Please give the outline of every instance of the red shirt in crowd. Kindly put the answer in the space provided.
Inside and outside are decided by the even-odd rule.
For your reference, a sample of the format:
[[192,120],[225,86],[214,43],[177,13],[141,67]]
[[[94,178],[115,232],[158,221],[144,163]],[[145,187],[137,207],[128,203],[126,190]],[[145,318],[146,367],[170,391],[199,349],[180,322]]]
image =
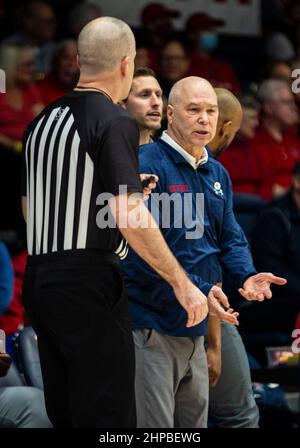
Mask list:
[[232,91],[234,94],[238,94],[240,90],[240,86],[237,77],[233,68],[230,64],[220,60],[212,57],[204,58],[199,55],[195,53],[191,55],[190,68],[190,75],[202,77],[206,79],[215,87],[220,87],[225,88]]
[[0,133],[16,141],[21,141],[25,129],[28,125],[35,117],[38,114],[34,107],[43,103],[40,93],[35,84],[31,84],[22,90],[22,107],[19,109],[13,108],[9,102],[6,94],[0,94]]
[[28,323],[25,316],[25,311],[23,307],[21,298],[22,294],[22,290],[24,277],[27,260],[27,252],[24,251],[16,256],[12,259],[14,271],[14,288],[13,297],[9,307],[5,313],[0,316],[0,328],[4,330],[7,335],[11,335],[21,329],[24,325]]
[[281,142],[276,141],[268,131],[262,125],[257,131],[255,137],[251,142],[251,151],[256,154],[256,159],[258,160],[260,175],[259,195],[263,198],[268,200],[272,199],[272,187],[276,184],[286,189],[290,187],[292,179],[292,174],[294,166],[300,159],[300,142],[298,138],[289,131],[285,134]]
[[66,88],[58,83],[53,77],[49,76],[42,81],[37,85],[39,89],[42,99],[43,102],[46,106],[51,103],[55,101],[66,94]]
[[218,160],[222,163],[229,173],[233,184],[233,191],[238,193],[259,194],[260,175],[258,162],[256,158],[256,154],[252,152],[249,144],[250,140],[235,140],[220,156]]

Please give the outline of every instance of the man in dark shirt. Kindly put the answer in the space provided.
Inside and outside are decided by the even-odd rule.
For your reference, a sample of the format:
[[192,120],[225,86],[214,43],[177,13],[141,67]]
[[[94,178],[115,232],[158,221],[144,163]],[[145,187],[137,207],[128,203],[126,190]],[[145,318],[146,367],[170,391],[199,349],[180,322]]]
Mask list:
[[278,332],[283,332],[289,338],[294,328],[296,318],[300,310],[300,184],[300,161],[294,166],[291,188],[285,195],[267,205],[260,215],[254,228],[252,239],[252,250],[254,260],[258,269],[273,270],[287,278],[288,284],[282,291],[278,288],[274,289],[274,296],[271,302],[263,303],[259,308],[253,303],[243,311],[242,319],[245,332],[268,332],[271,336]]
[[[127,297],[118,261],[128,251],[122,235],[137,253],[169,283],[180,304],[187,313],[187,328],[196,325],[206,317],[208,310],[206,298],[187,276],[168,248],[156,224],[143,203],[142,185],[138,173],[137,149],[139,136],[136,124],[127,113],[115,104],[128,96],[134,69],[135,45],[134,37],[128,25],[118,19],[103,17],[88,23],[79,34],[78,45],[80,77],[75,90],[48,106],[29,126],[24,135],[22,197],[23,214],[27,222],[28,251],[29,255],[23,290],[23,301],[33,326],[37,333],[48,415],[55,427],[135,427],[134,372],[134,354],[131,331],[128,324]],[[138,226],[130,224],[130,214],[135,211],[141,220]]]

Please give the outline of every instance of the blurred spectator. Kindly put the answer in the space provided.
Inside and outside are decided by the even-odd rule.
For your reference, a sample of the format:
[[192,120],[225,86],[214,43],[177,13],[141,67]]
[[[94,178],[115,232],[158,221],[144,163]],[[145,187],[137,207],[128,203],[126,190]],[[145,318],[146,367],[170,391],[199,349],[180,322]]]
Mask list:
[[32,48],[3,45],[0,49],[0,67],[6,72],[6,93],[0,94],[0,200],[3,212],[1,213],[0,228],[5,229],[13,229],[17,230],[24,227],[24,223],[21,212],[20,203],[20,190],[22,137],[25,128],[41,110],[43,106],[39,91],[32,82],[33,74],[33,62],[34,52]]
[[189,64],[190,64],[187,52],[184,46],[180,41],[176,40],[169,41],[162,47],[159,58],[159,78],[160,84],[163,90],[164,97],[167,98],[172,87],[177,81],[186,76],[189,69]]
[[270,16],[270,10],[277,11],[276,15],[272,17],[266,17],[265,13],[263,19],[265,42],[265,52],[270,60],[275,60],[290,61],[299,55],[300,43],[300,0],[295,0],[277,1],[277,5],[273,5],[274,1],[275,0],[266,0],[262,2],[263,8],[263,12],[268,12]]
[[135,69],[136,69],[143,67],[150,67],[151,63],[150,58],[149,49],[146,45],[137,43],[136,53],[135,62]]
[[279,61],[278,60],[270,63],[265,66],[262,75],[262,79],[268,79],[272,78],[275,79],[281,79],[286,81],[287,82],[291,82],[292,78],[292,66],[289,62]]
[[259,113],[260,105],[253,95],[249,94],[245,94],[238,97],[242,106],[243,112],[242,122],[239,130],[236,135],[235,139],[226,151],[221,154],[218,160],[223,164],[228,171],[231,177],[233,185],[233,192],[240,193],[259,194],[260,175],[258,168],[258,163],[256,159],[256,155],[251,151],[250,144],[251,140],[254,138],[256,129],[259,124]]
[[21,152],[21,142],[24,130],[36,115],[41,111],[43,106],[40,94],[36,86],[32,84],[34,67],[34,50],[30,47],[19,47],[11,45],[2,45],[0,48],[0,67],[6,72],[6,93],[0,95],[0,145],[4,146],[17,152]]
[[158,79],[163,92],[163,116],[161,124],[161,128],[157,135],[158,136],[161,132],[167,128],[167,120],[166,113],[168,96],[173,85],[179,80],[186,76],[188,72],[190,62],[185,48],[182,42],[178,40],[170,40],[162,47],[159,56],[159,62]]
[[224,25],[224,20],[214,18],[204,13],[198,13],[189,17],[186,23],[185,29],[188,47],[192,49],[190,71],[191,75],[199,76],[208,79],[214,87],[222,87],[232,91],[233,93],[238,94],[240,87],[234,68],[229,64],[214,57],[213,52],[218,48],[218,34],[216,30],[220,27]]
[[21,21],[21,27],[22,31],[16,33],[6,38],[4,42],[5,44],[33,46],[36,50],[35,61],[35,69],[37,72],[37,77],[41,78],[48,72],[55,45],[53,41],[56,31],[56,19],[55,14],[50,4],[42,0],[34,0],[27,3],[24,1],[24,9]]
[[290,336],[293,329],[297,315],[300,310],[300,188],[300,163],[296,163],[294,170],[291,188],[284,196],[270,203],[260,216],[254,229],[252,243],[252,251],[256,268],[260,271],[271,271],[287,278],[287,285],[281,289],[274,287],[272,299],[259,304],[253,303],[244,309],[240,316],[243,328],[251,332],[255,331],[279,331],[286,332]]
[[296,53],[292,43],[289,39],[284,33],[278,32],[273,32],[268,37],[265,43],[264,49],[267,56],[271,61],[275,61],[279,58],[283,61],[290,61],[295,57]]
[[[158,52],[165,42],[174,36],[175,32],[172,21],[172,20],[181,16],[180,12],[176,10],[171,9],[167,6],[161,3],[151,3],[146,5],[141,14],[141,21],[143,25],[143,29],[141,30],[141,34],[145,40],[146,45],[149,49],[150,67],[157,72],[158,58]],[[137,40],[139,40],[139,36],[137,36]]]
[[62,96],[77,83],[79,72],[77,61],[77,45],[75,40],[68,39],[70,40],[65,40],[59,43],[56,48],[53,57],[50,72],[43,81],[41,81],[38,85],[42,98],[44,104],[47,105]]
[[68,19],[68,26],[70,33],[71,37],[77,39],[78,36],[82,28],[90,21],[102,16],[102,12],[101,7],[97,4],[88,2],[90,3],[85,3],[79,4],[73,8],[69,14]]
[[257,131],[255,137],[251,142],[250,146],[251,150],[259,162],[260,177],[261,181],[259,189],[259,195],[263,198],[267,200],[277,197],[285,193],[291,184],[292,172],[295,163],[300,160],[300,142],[293,130],[298,123],[299,118],[294,96],[291,91],[290,85],[284,81],[279,79],[270,79],[262,82],[258,91],[258,98],[261,103],[261,125]]
[[298,57],[300,54],[300,0],[288,0],[286,3],[286,9],[285,13],[287,18],[286,23],[285,33],[289,38],[293,45]]
[[13,356],[13,346],[12,339],[15,333],[21,330],[24,326],[29,324],[26,318],[22,302],[22,290],[27,258],[27,252],[23,250],[23,251],[14,256],[12,260],[14,277],[13,286],[13,292],[11,298],[11,302],[5,313],[0,316],[0,328],[4,330],[6,334],[6,340],[7,352]]
[[[13,269],[11,260],[8,252],[5,245],[0,241],[0,316],[6,311],[9,306],[12,298],[13,288]],[[0,326],[1,329],[1,323]]]

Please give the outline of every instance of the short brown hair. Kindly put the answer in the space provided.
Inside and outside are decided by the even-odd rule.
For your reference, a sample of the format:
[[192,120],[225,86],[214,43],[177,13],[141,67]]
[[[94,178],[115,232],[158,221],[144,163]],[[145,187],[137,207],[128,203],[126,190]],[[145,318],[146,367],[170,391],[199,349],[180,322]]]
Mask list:
[[151,68],[145,67],[138,67],[134,72],[133,79],[139,77],[150,76],[156,78],[156,74]]

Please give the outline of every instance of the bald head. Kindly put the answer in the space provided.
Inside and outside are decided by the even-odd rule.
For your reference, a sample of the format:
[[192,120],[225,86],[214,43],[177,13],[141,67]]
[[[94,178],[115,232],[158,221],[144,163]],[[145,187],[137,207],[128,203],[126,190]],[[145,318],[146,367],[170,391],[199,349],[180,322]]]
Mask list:
[[214,88],[215,92],[217,96],[218,105],[219,109],[219,115],[218,124],[224,122],[238,120],[240,121],[242,116],[242,108],[240,103],[233,93],[226,89],[222,88]]
[[229,90],[222,88],[215,88],[219,110],[219,115],[216,134],[213,140],[209,144],[209,146],[215,156],[217,156],[230,145],[240,127],[243,113],[241,105],[239,101]]
[[173,106],[183,101],[181,100],[190,96],[195,92],[206,92],[210,94],[215,101],[217,101],[216,94],[212,86],[206,79],[194,76],[190,76],[182,79],[175,83],[172,88],[169,95],[168,103]]
[[78,52],[81,71],[90,74],[94,74],[104,72],[112,72],[122,60],[127,56],[134,54],[135,50],[135,38],[129,26],[124,22],[118,19],[111,17],[103,17],[90,21],[81,31],[78,38]]

